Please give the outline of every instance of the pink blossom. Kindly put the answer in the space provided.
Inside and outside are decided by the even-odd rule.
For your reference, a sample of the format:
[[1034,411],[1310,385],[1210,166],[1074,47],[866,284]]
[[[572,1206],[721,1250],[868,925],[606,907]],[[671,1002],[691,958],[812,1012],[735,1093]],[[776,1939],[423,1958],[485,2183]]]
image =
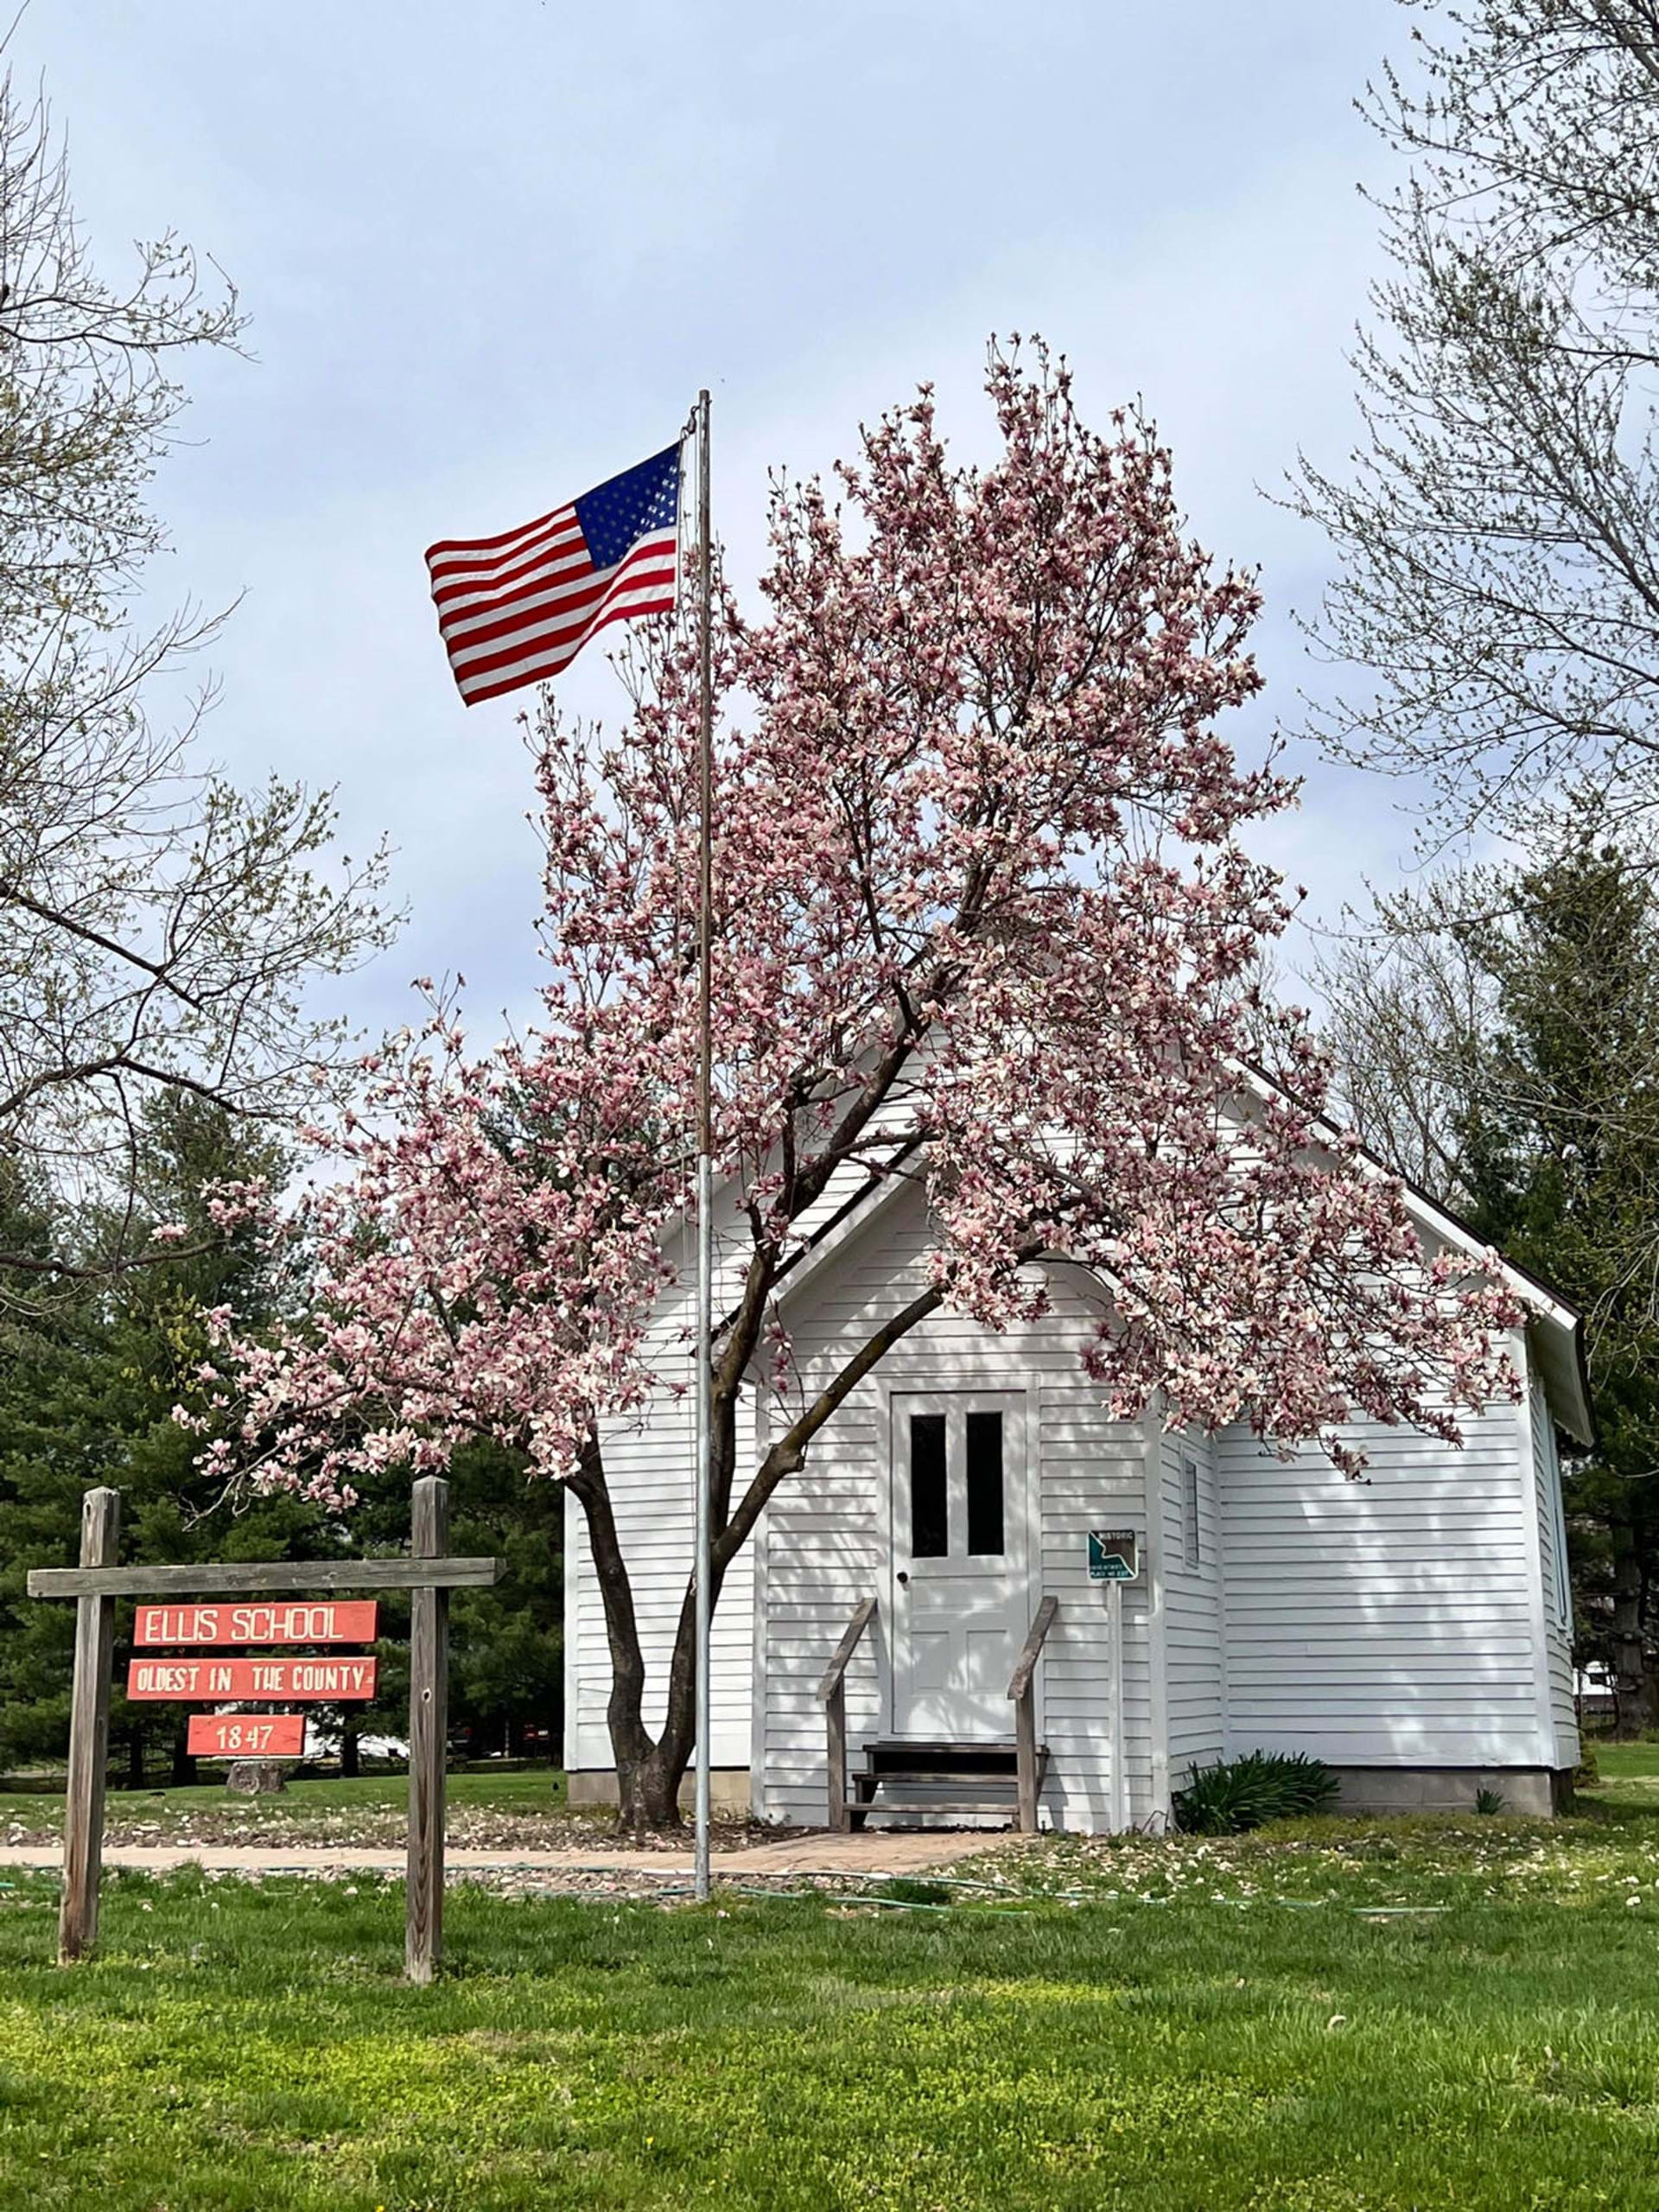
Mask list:
[[[1361,1464],[1338,1432],[1353,1421],[1407,1421],[1456,1442],[1459,1412],[1514,1389],[1503,1344],[1519,1313],[1486,1268],[1422,1252],[1395,1184],[1371,1173],[1319,1119],[1328,1074],[1301,1014],[1266,1007],[1252,978],[1292,910],[1279,877],[1246,851],[1245,833],[1295,798],[1275,767],[1242,767],[1217,723],[1261,689],[1247,639],[1261,603],[1253,575],[1217,567],[1184,533],[1166,449],[1128,413],[1099,437],[1077,418],[1065,365],[1015,349],[989,362],[1002,454],[983,469],[951,461],[928,391],[876,424],[833,492],[812,480],[776,489],[760,616],[718,608],[715,1008],[718,1166],[741,1198],[743,1293],[721,1325],[731,1373],[791,1374],[777,1300],[823,1192],[904,1172],[925,1190],[937,1298],[995,1329],[1046,1311],[1045,1256],[1087,1268],[1110,1293],[1086,1369],[1125,1419],[1160,1395],[1174,1423],[1245,1423],[1281,1450],[1317,1437],[1347,1472]],[[213,1340],[238,1388],[235,1447],[263,1480],[338,1503],[387,1465],[439,1466],[465,1436],[503,1439],[555,1479],[594,1462],[600,1423],[641,1407],[662,1357],[648,1326],[667,1279],[664,1236],[686,1205],[696,1040],[696,660],[691,639],[660,625],[623,654],[633,710],[614,732],[575,724],[546,697],[534,728],[544,853],[543,1016],[525,1040],[470,1057],[448,994],[362,1065],[360,1090],[323,1136],[334,1172],[284,1217],[257,1188],[219,1194],[219,1219],[255,1219],[315,1264],[309,1313],[266,1343],[219,1316]],[[721,1526],[741,1538],[766,1470],[741,1470]]]

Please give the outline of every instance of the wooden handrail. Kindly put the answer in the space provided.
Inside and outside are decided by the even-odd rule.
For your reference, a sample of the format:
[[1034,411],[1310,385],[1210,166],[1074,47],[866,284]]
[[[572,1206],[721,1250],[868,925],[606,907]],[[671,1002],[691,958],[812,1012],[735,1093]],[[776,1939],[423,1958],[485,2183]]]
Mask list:
[[877,1611],[877,1600],[873,1595],[859,1602],[837,1645],[819,1685],[819,1696],[826,1709],[829,1825],[835,1830],[848,1831],[852,1823],[847,1800],[847,1768],[845,1674],[856,1647]]
[[1042,1599],[1007,1690],[1009,1700],[1016,1702],[1025,1696],[1031,1684],[1039,1656],[1059,1607],[1058,1597],[1051,1595]]
[[857,1645],[877,1610],[878,1601],[874,1596],[861,1600],[837,1645],[819,1685],[818,1696],[821,1702],[827,1703],[841,1684]]
[[1035,1834],[1039,1826],[1039,1805],[1042,1777],[1036,1738],[1033,1682],[1038,1659],[1059,1608],[1058,1599],[1051,1594],[1042,1599],[1009,1682],[1008,1695],[1014,1707],[1016,1744],[1016,1781],[1019,1824],[1021,1832]]

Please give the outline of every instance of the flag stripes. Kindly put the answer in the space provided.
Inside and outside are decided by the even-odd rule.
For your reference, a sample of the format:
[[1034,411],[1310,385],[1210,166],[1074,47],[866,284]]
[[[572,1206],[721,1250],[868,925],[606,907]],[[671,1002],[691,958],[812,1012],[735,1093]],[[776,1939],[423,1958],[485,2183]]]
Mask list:
[[673,610],[678,571],[679,447],[677,443],[571,503],[520,527],[486,538],[439,540],[425,554],[441,636],[462,700],[471,704],[558,674],[594,633],[609,623]]

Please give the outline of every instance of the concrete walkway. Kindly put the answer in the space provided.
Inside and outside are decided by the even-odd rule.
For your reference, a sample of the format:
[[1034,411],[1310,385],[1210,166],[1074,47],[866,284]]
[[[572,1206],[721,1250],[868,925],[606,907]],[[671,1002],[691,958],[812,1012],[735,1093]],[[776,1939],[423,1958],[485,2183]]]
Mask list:
[[[1008,1847],[1017,1840],[1005,1830],[880,1832],[855,1834],[822,1832],[716,1852],[712,1863],[715,1882],[816,1874],[845,1878],[921,1872]],[[105,1868],[167,1872],[194,1865],[214,1872],[251,1874],[300,1873],[324,1876],[359,1872],[402,1875],[406,1859],[402,1848],[269,1844],[225,1846],[183,1842],[155,1845],[106,1844],[102,1857]],[[480,1849],[451,1845],[446,1853],[447,1872],[455,1879],[507,1873],[544,1877],[555,1887],[562,1875],[600,1874],[668,1883],[690,1880],[694,1869],[690,1852],[577,1848],[550,1850]],[[0,1845],[0,1870],[57,1869],[62,1863],[61,1847],[48,1844]]]

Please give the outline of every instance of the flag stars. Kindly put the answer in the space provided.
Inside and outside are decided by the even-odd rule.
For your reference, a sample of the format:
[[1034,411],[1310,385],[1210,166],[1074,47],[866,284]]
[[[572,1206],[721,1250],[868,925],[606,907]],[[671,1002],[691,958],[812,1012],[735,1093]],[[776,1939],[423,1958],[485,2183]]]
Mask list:
[[677,444],[575,501],[575,514],[596,569],[612,567],[642,535],[674,527],[677,516],[679,486],[679,448]]

